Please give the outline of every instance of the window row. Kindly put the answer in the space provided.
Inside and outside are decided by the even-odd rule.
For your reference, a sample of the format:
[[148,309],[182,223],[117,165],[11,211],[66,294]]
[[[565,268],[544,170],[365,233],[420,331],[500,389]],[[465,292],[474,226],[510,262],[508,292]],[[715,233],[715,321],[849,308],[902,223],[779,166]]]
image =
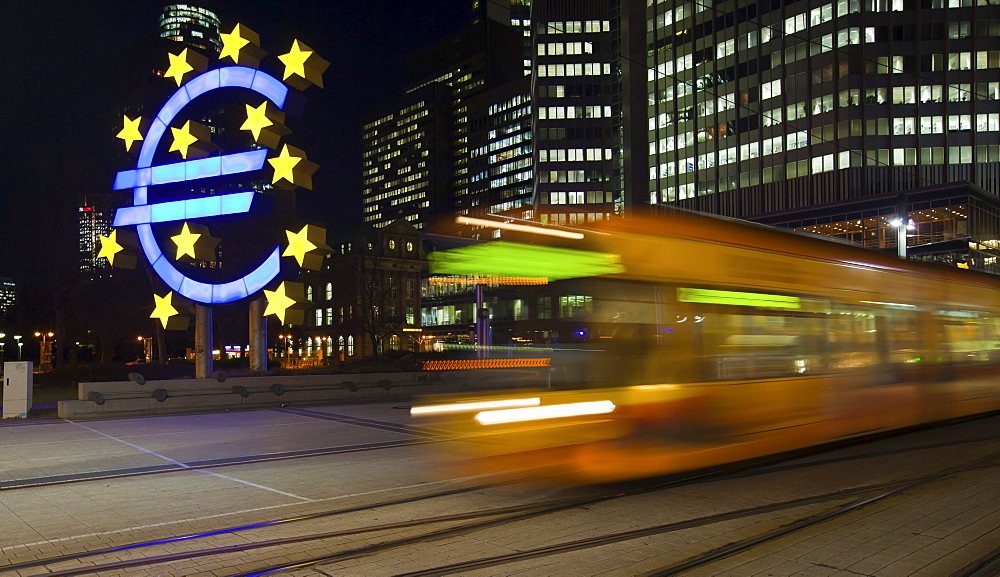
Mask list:
[[589,76],[611,75],[611,67],[610,63],[560,63],[556,64],[537,64],[537,77]]
[[540,56],[553,55],[551,56],[589,54],[593,53],[593,42],[556,42],[554,43],[538,43],[537,48],[537,54]]
[[607,180],[607,176],[601,170],[554,170],[550,171],[539,171],[539,182],[546,183],[564,183],[587,182],[598,182]]
[[541,107],[537,109],[539,120],[556,119],[599,118],[611,118],[611,105],[595,105],[593,106],[563,106]]
[[539,162],[546,162],[577,161],[590,161],[611,160],[612,156],[612,149],[608,148],[603,149],[599,148],[589,148],[587,149],[561,149],[539,150]]
[[610,32],[610,21],[606,20],[588,20],[586,21],[560,21],[548,22],[539,30],[539,34],[587,33]]
[[609,203],[613,201],[613,193],[609,191],[571,191],[567,192],[559,191],[549,192],[547,204],[551,205],[597,203]]

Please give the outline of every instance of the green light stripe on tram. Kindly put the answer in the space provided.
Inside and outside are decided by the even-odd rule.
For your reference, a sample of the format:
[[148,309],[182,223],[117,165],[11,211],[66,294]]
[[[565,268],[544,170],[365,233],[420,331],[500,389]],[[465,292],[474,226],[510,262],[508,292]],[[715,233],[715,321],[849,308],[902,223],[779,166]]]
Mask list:
[[704,289],[687,288],[677,287],[677,301],[685,302],[742,306],[749,306],[779,308],[802,308],[798,297],[770,294]]
[[428,255],[431,274],[445,274],[505,277],[545,277],[552,280],[583,277],[624,272],[618,255],[589,251],[497,241],[442,251],[433,252]]

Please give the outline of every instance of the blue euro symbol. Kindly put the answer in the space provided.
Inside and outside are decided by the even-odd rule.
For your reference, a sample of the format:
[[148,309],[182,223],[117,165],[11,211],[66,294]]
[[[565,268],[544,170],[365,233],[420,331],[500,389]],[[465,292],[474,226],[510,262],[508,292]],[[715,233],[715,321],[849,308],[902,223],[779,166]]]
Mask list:
[[279,109],[283,109],[289,89],[275,78],[262,71],[242,66],[230,66],[211,70],[197,76],[178,88],[155,116],[143,142],[135,169],[117,172],[113,190],[133,189],[133,206],[117,210],[113,227],[135,225],[145,255],[161,279],[176,292],[194,301],[207,304],[226,303],[243,299],[257,292],[278,276],[280,269],[280,246],[276,247],[258,267],[241,278],[225,283],[213,284],[192,280],[177,269],[162,252],[152,232],[151,224],[248,212],[255,192],[249,191],[152,204],[147,203],[147,188],[152,185],[175,183],[260,170],[266,161],[267,148],[151,167],[156,149],[170,124],[180,111],[193,100],[216,89],[236,87],[249,89],[267,98]]

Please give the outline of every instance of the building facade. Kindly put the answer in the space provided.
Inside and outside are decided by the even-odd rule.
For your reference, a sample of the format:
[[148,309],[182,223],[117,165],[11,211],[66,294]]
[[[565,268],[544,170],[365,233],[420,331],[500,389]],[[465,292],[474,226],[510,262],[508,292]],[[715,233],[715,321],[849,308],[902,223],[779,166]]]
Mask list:
[[91,279],[110,273],[111,266],[105,258],[97,258],[101,248],[99,236],[109,236],[111,229],[111,221],[108,207],[105,202],[97,203],[92,200],[108,200],[110,195],[104,194],[93,199],[83,196],[81,204],[78,208],[79,252],[80,256],[79,271],[86,278]]
[[611,22],[614,12],[611,0],[534,2],[531,17],[535,60],[532,99],[534,114],[535,202],[538,221],[561,225],[582,225],[625,212],[624,184],[614,175],[614,155],[622,153],[615,145],[615,128],[621,121],[613,107],[612,42]]
[[305,285],[305,298],[309,302],[303,325],[278,327],[279,341],[275,350],[276,356],[295,366],[329,365],[371,356],[417,350],[419,336],[420,280],[426,270],[426,257],[421,234],[404,219],[381,228],[365,227],[360,233],[336,245],[334,254],[327,258],[321,271],[304,271],[299,280]]
[[159,37],[197,48],[205,51],[218,53],[221,49],[220,26],[220,20],[214,12],[203,7],[190,4],[167,4],[162,10],[159,22]]
[[385,226],[400,218],[406,219],[417,229],[425,228],[433,218],[450,214],[456,202],[470,193],[470,127],[469,98],[522,76],[522,37],[508,25],[487,18],[476,22],[456,35],[416,53],[406,60],[410,87],[402,97],[363,126],[362,143],[362,206],[364,223],[377,227]]
[[[967,183],[994,199],[1000,190],[1000,87],[1000,7],[997,3],[960,0],[838,0],[831,2],[653,2],[647,8],[646,48],[648,105],[649,203],[654,206],[678,207],[767,222],[795,222],[816,218],[816,207],[829,206],[828,216],[858,212],[850,207],[871,198]],[[858,218],[800,227],[820,232],[863,227],[865,240],[887,238],[880,248],[894,247],[891,220],[897,217],[921,230],[959,229],[953,222],[959,213],[977,221],[994,219],[995,209],[979,215],[979,209],[954,205],[947,211],[919,211],[904,201],[890,214],[879,214],[876,222],[857,224]],[[987,237],[962,237],[985,247],[995,243],[998,221],[977,228]],[[994,254],[972,257],[973,267],[996,273]]]

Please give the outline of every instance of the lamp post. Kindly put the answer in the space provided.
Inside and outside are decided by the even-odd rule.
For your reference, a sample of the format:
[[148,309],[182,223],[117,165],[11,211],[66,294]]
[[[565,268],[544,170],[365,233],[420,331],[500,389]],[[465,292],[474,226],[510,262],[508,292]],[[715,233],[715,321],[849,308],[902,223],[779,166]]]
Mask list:
[[291,361],[291,356],[292,342],[291,344],[292,335],[288,334],[289,335],[278,335],[278,338],[285,342],[286,356],[285,368],[290,367]]
[[54,333],[50,331],[48,332],[42,332],[36,331],[35,336],[41,338],[40,347],[40,370],[47,370],[51,368],[51,343],[46,339],[54,337]]
[[137,336],[137,340],[143,343],[143,351],[144,359],[146,363],[150,363],[152,354],[152,337]]
[[13,337],[17,343],[18,351],[18,361],[20,361],[22,357],[21,355],[22,345],[21,338],[22,340],[22,335],[16,335]]
[[900,259],[907,259],[907,247],[906,234],[907,230],[913,230],[916,228],[912,219],[907,219],[904,225],[903,217],[896,217],[890,220],[890,225],[896,229],[897,235],[897,253]]

